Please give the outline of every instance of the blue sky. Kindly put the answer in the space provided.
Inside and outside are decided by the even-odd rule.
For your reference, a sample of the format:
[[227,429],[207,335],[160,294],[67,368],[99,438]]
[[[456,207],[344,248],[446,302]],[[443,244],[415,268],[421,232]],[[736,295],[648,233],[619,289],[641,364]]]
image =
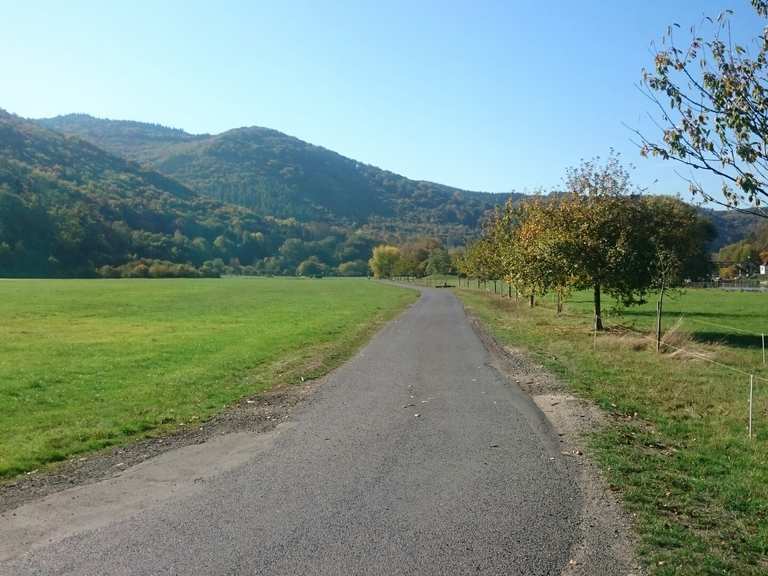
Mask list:
[[630,1],[366,1],[244,1],[24,2],[0,0],[4,23],[0,46],[3,62],[0,107],[23,116],[40,117],[81,111],[102,117],[155,122],[195,132],[218,132],[245,125],[267,126],[404,175],[475,190],[522,191],[558,186],[566,167],[614,148],[636,165],[635,183],[663,193],[686,192],[687,186],[674,172],[675,165],[640,158],[625,124],[651,131],[644,115],[653,108],[637,89],[642,67],[652,65],[651,45],[673,21],[687,27],[726,8],[733,8],[736,37],[752,38],[762,27],[746,0]]

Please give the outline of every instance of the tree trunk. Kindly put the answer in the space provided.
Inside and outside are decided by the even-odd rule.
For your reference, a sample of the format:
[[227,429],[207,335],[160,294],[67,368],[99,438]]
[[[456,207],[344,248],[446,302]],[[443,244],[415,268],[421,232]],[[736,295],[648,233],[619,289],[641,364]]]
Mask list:
[[529,297],[529,306],[530,308],[534,308],[535,304],[535,295],[533,294],[532,293]]
[[602,316],[601,311],[601,288],[600,284],[594,284],[594,303],[595,325],[595,330],[603,330]]
[[561,295],[559,291],[556,294],[556,312],[558,315],[561,314],[562,310],[562,306]]

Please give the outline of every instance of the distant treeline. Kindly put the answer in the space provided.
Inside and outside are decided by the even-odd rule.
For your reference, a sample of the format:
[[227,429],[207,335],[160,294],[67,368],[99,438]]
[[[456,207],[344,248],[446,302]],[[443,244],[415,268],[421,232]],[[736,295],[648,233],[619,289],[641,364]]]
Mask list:
[[375,277],[380,278],[403,277],[421,277],[434,274],[456,274],[463,250],[459,248],[448,250],[436,239],[424,238],[396,245],[381,244],[374,248],[368,264]]

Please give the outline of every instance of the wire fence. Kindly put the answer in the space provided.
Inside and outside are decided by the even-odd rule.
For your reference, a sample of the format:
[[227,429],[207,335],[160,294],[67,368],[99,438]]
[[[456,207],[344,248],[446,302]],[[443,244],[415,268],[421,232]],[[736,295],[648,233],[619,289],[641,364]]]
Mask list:
[[761,292],[768,291],[768,284],[761,280],[744,278],[745,279],[711,281],[705,282],[690,282],[685,284],[685,287],[692,288],[729,290],[734,291],[759,291]]
[[[768,378],[756,375],[754,371],[746,370],[714,359],[705,354],[687,347],[677,346],[668,342],[663,342],[662,346],[666,351],[671,350],[710,364],[731,373],[741,376],[743,384],[747,387],[746,404],[747,434],[749,438],[753,438],[754,404],[755,384],[760,382],[768,386]],[[603,320],[604,325],[616,330],[630,332],[633,336],[638,337],[658,345],[657,338],[633,328]],[[722,324],[717,325],[721,327],[753,334],[751,331],[744,330]],[[594,328],[594,342],[593,346],[597,347],[597,329]],[[763,365],[765,362],[764,335],[760,335],[763,343]],[[703,322],[714,326],[715,323]],[[595,315],[595,327],[597,318]]]
[[[748,338],[754,338],[754,347],[760,350],[759,360],[753,365],[744,365],[738,366],[715,359],[709,354],[695,348],[707,343],[694,340],[690,346],[678,345],[665,339],[666,333],[660,330],[661,343],[656,335],[621,322],[618,316],[604,313],[600,319],[606,331],[597,330],[597,316],[592,317],[592,345],[595,352],[599,352],[602,335],[619,332],[640,339],[658,349],[660,343],[660,352],[675,352],[686,357],[696,359],[722,371],[725,378],[730,373],[729,383],[744,387],[744,416],[747,435],[750,439],[754,438],[755,398],[757,392],[768,392],[768,377],[762,375],[758,372],[766,366],[765,332],[758,331],[718,322],[713,322],[684,315],[677,317],[677,325],[688,324],[710,327]],[[441,276],[420,278],[404,277],[398,280],[428,287],[443,288],[453,287],[483,292],[492,296],[511,299],[518,303],[527,299],[510,284],[500,280],[488,280]],[[557,305],[538,297],[537,304],[548,307]],[[568,312],[571,316],[576,315],[588,319],[590,314]],[[696,331],[695,325],[689,332],[695,335]]]

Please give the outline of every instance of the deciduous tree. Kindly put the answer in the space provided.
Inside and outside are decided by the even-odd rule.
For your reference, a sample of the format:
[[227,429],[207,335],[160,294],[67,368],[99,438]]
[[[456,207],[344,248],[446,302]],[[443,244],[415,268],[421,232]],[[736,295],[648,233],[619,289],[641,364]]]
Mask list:
[[[732,42],[730,22],[731,12],[726,10],[716,20],[706,19],[713,29],[707,38],[692,27],[690,40],[680,48],[677,43],[678,25],[670,26],[660,50],[656,51],[653,70],[643,70],[643,83],[658,112],[655,118],[662,131],[660,139],[647,137],[638,131],[642,153],[677,162],[682,165],[713,174],[720,178],[722,199],[712,190],[707,189],[693,177],[688,178],[691,191],[705,200],[764,217],[768,214],[759,208],[768,198],[768,26],[748,46]],[[768,0],[752,0],[753,7],[762,18],[768,17]]]
[[372,257],[369,261],[369,265],[373,273],[376,278],[391,278],[395,273],[397,265],[401,257],[400,249],[398,247],[389,245],[379,245],[373,249]]

